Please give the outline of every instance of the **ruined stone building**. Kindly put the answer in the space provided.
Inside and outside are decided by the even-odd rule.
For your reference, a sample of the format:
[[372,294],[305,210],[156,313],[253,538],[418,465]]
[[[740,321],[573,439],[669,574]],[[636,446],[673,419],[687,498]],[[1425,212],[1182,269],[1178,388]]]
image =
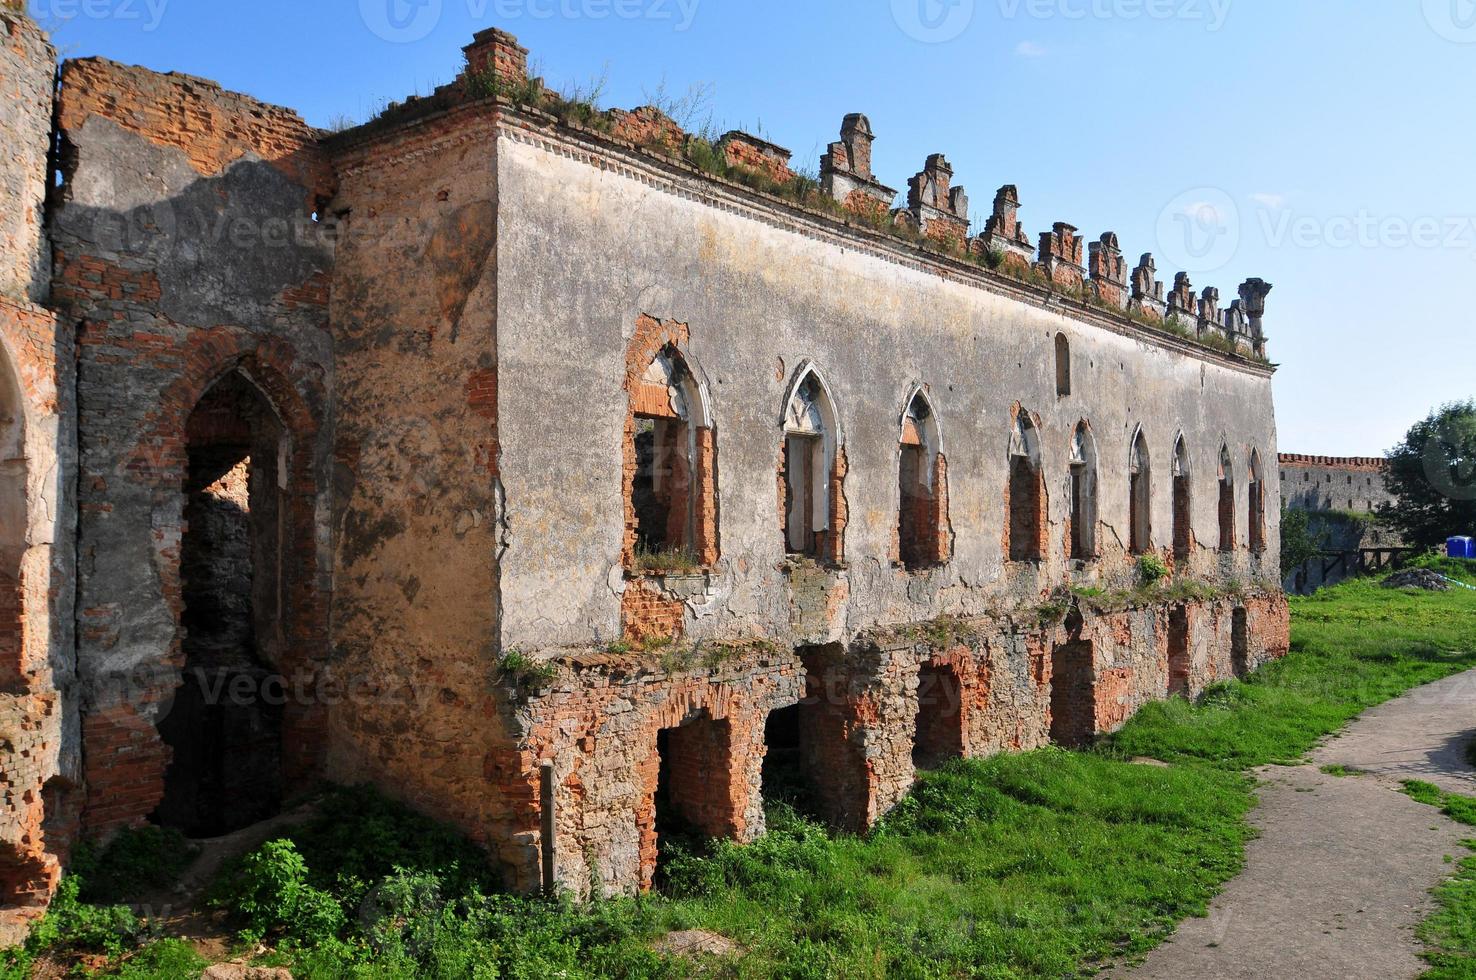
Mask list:
[[[2,13],[0,313],[3,476],[0,900],[14,924],[42,907],[73,842],[153,820],[205,837],[261,819],[318,781],[367,782],[457,826],[486,847],[510,887],[634,892],[652,884],[662,837],[678,824],[741,840],[763,832],[766,783],[799,782],[818,813],[840,827],[865,828],[906,793],[918,768],[949,758],[1082,742],[1119,726],[1144,703],[1243,673],[1287,649],[1287,611],[1278,580],[1276,434],[1262,320],[1268,284],[1250,280],[1228,306],[1181,275],[1167,296],[1149,255],[1131,269],[1112,233],[1090,243],[1060,222],[1031,245],[1015,188],[1003,187],[981,232],[944,156],[930,155],[899,206],[871,167],[872,125],[847,115],[814,183],[794,176],[786,150],[743,133],[699,142],[655,109],[599,113],[549,97],[526,77],[526,52],[499,30],[477,35],[457,82],[334,135],[208,81],[86,58],[64,64],[24,14]],[[1152,555],[1192,588],[1134,593]]]
[[1282,585],[1287,591],[1309,593],[1365,573],[1381,570],[1396,557],[1390,549],[1403,549],[1407,543],[1397,529],[1372,519],[1384,508],[1398,502],[1387,483],[1388,464],[1379,457],[1336,457],[1296,454],[1280,454],[1279,461],[1282,506],[1309,513],[1309,534],[1320,553],[1287,574]]
[[1369,514],[1377,513],[1382,507],[1394,503],[1395,499],[1386,482],[1387,462],[1379,457],[1335,457],[1293,454],[1281,454],[1279,458],[1282,503],[1287,508],[1313,512],[1328,511]]

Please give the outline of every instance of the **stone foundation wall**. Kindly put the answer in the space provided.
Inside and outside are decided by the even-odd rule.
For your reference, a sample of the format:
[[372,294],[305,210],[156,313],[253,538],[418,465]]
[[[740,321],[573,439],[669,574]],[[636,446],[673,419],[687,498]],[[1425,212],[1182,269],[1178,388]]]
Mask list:
[[[675,730],[701,749],[684,750],[668,737],[674,799],[687,793],[687,811],[707,833],[747,840],[763,832],[761,775],[766,752],[765,723],[772,712],[798,704],[805,768],[820,815],[841,828],[860,832],[884,816],[910,790],[918,771],[914,753],[973,757],[1038,748],[1061,739],[1059,709],[1077,712],[1082,742],[1117,730],[1145,704],[1170,697],[1170,623],[1177,611],[1186,624],[1187,684],[1173,693],[1194,697],[1210,684],[1250,671],[1288,652],[1286,602],[1280,594],[1255,595],[1096,612],[1080,602],[1048,624],[1004,618],[944,621],[865,634],[849,646],[831,644],[782,654],[765,645],[735,648],[723,662],[703,666],[708,647],[662,666],[655,655],[591,654],[557,659],[558,677],[546,690],[524,694],[516,715],[529,800],[535,800],[537,763],[552,759],[556,778],[556,875],[561,885],[581,895],[628,893],[650,887],[656,873],[659,847],[654,796],[662,760],[657,744],[661,730]],[[521,837],[529,842],[519,880],[538,880],[537,806],[522,820]],[[1245,616],[1245,663],[1231,661],[1237,616]],[[682,785],[682,759],[701,761],[707,779]]]

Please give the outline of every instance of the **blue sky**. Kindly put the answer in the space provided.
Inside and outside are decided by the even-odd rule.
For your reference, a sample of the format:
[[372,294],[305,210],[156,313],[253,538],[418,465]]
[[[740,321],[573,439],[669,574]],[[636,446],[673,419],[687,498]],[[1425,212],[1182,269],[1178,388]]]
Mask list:
[[1020,186],[1023,219],[1032,236],[1059,219],[1076,224],[1089,239],[1114,229],[1131,259],[1153,250],[1164,282],[1186,268],[1197,288],[1215,284],[1227,305],[1242,279],[1257,275],[1276,284],[1267,306],[1283,452],[1379,455],[1435,404],[1476,395],[1476,349],[1468,284],[1476,281],[1476,134],[1470,97],[1476,83],[1476,0],[815,0],[254,0],[31,0],[31,8],[67,57],[93,55],[201,76],[300,111],[312,124],[369,117],[385,102],[450,80],[473,31],[496,25],[517,34],[554,88],[606,77],[605,105],[638,106],[663,83],[674,97],[701,83],[714,125],[758,131],[795,152],[796,164],[813,167],[847,111],[867,112],[877,134],[874,166],[885,183],[901,188],[930,152],[946,152],[981,219],[1001,183]]

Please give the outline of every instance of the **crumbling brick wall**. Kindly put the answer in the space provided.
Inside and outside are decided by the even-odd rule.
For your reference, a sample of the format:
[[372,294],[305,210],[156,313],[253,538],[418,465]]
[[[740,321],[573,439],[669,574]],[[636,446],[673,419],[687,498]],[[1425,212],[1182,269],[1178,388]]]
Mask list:
[[[333,190],[333,174],[313,132],[293,113],[224,91],[212,82],[87,59],[65,65],[57,114],[63,178],[51,227],[56,257],[52,301],[78,328],[78,428],[81,444],[78,595],[83,629],[78,642],[88,800],[84,823],[93,834],[144,820],[159,802],[169,755],[155,726],[170,709],[182,666],[180,561],[187,448],[186,419],[211,385],[233,370],[255,387],[280,418],[288,449],[282,487],[281,619],[263,651],[282,675],[312,674],[326,652],[327,537],[324,531],[332,360],[327,329],[327,274],[333,248],[312,215]],[[321,711],[301,697],[286,707],[285,768],[300,779],[313,770]]]
[[47,37],[23,11],[0,7],[0,131],[5,149],[0,154],[0,262],[0,293],[13,299],[41,303],[46,299],[50,258],[44,235],[44,205],[47,189],[56,54]]
[[72,335],[68,323],[38,304],[47,299],[49,258],[42,206],[47,186],[56,53],[22,9],[0,8],[0,224],[0,947],[18,941],[27,925],[43,911],[73,838],[79,750],[74,677],[73,625],[75,432]]
[[[508,700],[500,691],[498,625],[502,612],[496,561],[509,525],[540,533],[517,515],[529,512],[516,500],[505,510],[500,499],[501,425],[506,413],[506,372],[499,370],[495,267],[498,238],[496,157],[490,112],[467,110],[404,132],[391,125],[328,144],[342,184],[328,211],[338,236],[332,312],[336,366],[333,641],[336,676],[347,692],[344,709],[332,712],[325,775],[339,782],[368,782],[399,799],[457,825],[491,849],[513,884],[529,888],[538,879],[524,875],[529,841],[520,837],[537,785],[536,761],[529,770],[511,735]],[[527,409],[544,413],[550,423],[566,417],[548,392]],[[549,472],[568,471],[552,458]]]
[[[556,880],[578,894],[587,894],[592,882],[600,894],[620,894],[651,887],[656,869],[658,844],[655,798],[659,773],[658,736],[665,729],[680,743],[670,749],[674,794],[694,821],[740,840],[750,840],[765,830],[760,785],[766,719],[773,711],[796,704],[805,696],[805,667],[793,652],[752,646],[703,666],[700,651],[695,662],[664,667],[637,656],[588,653],[561,660],[558,681],[516,708],[525,770],[534,780],[539,759],[555,763]],[[535,836],[539,817],[536,805],[518,813],[515,832],[524,838]],[[529,848],[517,870],[517,881],[538,881],[537,852]],[[707,772],[698,774],[691,767],[707,760]]]

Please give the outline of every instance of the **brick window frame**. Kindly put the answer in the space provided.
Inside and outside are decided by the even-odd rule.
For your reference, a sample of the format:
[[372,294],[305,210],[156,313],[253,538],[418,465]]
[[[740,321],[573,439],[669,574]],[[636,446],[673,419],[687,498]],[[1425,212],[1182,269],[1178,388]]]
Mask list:
[[[1253,554],[1262,554],[1267,550],[1265,506],[1265,483],[1259,451],[1253,448],[1249,457],[1248,468],[1249,479],[1247,496],[1249,547]],[[1350,510],[1353,503],[1350,499]]]
[[1007,562],[1040,563],[1046,554],[1047,514],[1039,420],[1017,404],[1012,408],[1010,437],[1007,459],[1008,474],[1005,495],[1006,508],[1004,552]]
[[1179,560],[1187,559],[1193,550],[1194,538],[1192,523],[1193,491],[1193,469],[1184,434],[1180,433],[1176,438],[1172,464],[1173,496],[1173,550],[1175,558]]
[[719,560],[717,485],[717,443],[708,387],[688,347],[690,332],[688,324],[641,315],[627,350],[624,383],[628,404],[622,445],[624,528],[621,561],[628,577],[661,574],[662,570],[637,568],[640,520],[635,505],[636,485],[640,468],[637,452],[637,431],[645,420],[666,420],[683,430],[676,438],[679,445],[669,447],[673,472],[684,470],[686,507],[679,513],[673,508],[673,521],[686,529],[675,536],[700,569],[711,569]]
[[1089,421],[1083,419],[1078,424],[1073,433],[1068,469],[1067,493],[1068,523],[1066,530],[1067,553],[1069,558],[1079,561],[1091,561],[1097,557],[1098,489],[1099,470],[1095,440]]
[[923,386],[915,385],[911,390],[902,413],[898,457],[897,557],[901,565],[909,571],[920,571],[946,564],[951,556],[951,530],[948,511],[947,463],[941,448],[941,433],[936,412]]
[[1218,504],[1219,552],[1230,553],[1236,549],[1236,506],[1233,461],[1227,444],[1222,443],[1217,470],[1218,482]]
[[1131,553],[1137,555],[1149,554],[1153,551],[1152,504],[1152,461],[1147,439],[1142,427],[1138,425],[1130,442],[1128,463],[1129,543]]
[[844,445],[844,435],[832,390],[817,366],[808,360],[800,365],[786,391],[781,426],[781,450],[777,484],[782,541],[785,553],[814,559],[826,565],[838,566],[844,562],[844,533],[848,514],[843,489],[847,466]]

